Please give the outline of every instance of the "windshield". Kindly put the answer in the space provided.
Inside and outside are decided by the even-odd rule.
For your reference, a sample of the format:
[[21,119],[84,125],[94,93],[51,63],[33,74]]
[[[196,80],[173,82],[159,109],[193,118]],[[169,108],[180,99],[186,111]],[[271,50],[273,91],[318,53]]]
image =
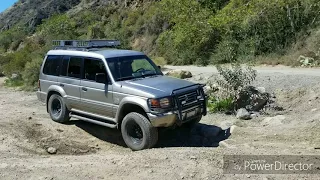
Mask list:
[[162,75],[162,73],[160,69],[146,56],[124,56],[126,57],[122,57],[107,59],[108,65],[113,76],[115,81],[129,80],[132,79],[143,78],[158,75]]

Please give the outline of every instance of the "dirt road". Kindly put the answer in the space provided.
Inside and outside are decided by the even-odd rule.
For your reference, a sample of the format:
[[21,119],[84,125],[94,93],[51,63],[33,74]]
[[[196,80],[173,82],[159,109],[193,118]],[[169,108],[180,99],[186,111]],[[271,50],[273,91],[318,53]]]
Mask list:
[[[298,179],[319,179],[320,175],[231,175],[223,174],[223,155],[235,154],[242,155],[320,155],[320,151],[314,148],[320,147],[320,93],[316,84],[320,81],[319,73],[312,70],[312,75],[283,73],[279,69],[279,73],[260,73],[257,84],[266,86],[271,90],[277,89],[278,103],[284,107],[285,111],[271,113],[249,121],[240,121],[231,116],[216,114],[206,116],[201,123],[191,130],[184,128],[173,131],[164,131],[160,133],[160,139],[156,148],[137,152],[133,152],[126,148],[121,138],[121,134],[117,131],[75,120],[66,125],[54,123],[50,119],[43,104],[38,102],[34,93],[25,92],[4,88],[2,84],[4,79],[0,77],[0,179],[151,179]],[[207,72],[200,70],[195,77],[204,76],[206,80],[211,72]],[[51,155],[46,152],[49,147],[57,148],[57,154]],[[286,77],[285,85],[279,84],[284,77]],[[270,80],[260,81],[266,77],[270,77]],[[234,130],[230,133],[230,128],[233,124]],[[286,86],[290,83],[290,91]]]

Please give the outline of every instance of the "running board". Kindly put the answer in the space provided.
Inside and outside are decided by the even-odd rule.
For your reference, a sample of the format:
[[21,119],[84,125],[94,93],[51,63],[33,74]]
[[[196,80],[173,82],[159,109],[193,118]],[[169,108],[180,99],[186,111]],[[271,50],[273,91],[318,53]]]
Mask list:
[[97,121],[93,119],[88,118],[77,115],[71,114],[71,117],[81,120],[92,123],[103,126],[111,128],[115,128],[118,126],[115,124],[110,124],[105,122]]

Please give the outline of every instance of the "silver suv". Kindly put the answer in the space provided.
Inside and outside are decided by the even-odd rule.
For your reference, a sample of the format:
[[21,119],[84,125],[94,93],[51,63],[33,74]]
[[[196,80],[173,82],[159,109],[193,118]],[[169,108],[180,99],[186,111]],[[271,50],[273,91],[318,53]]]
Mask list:
[[39,88],[37,92],[38,99],[46,103],[48,112],[53,120],[60,123],[64,123],[73,118],[86,121],[111,128],[116,128],[120,129],[125,143],[133,150],[139,150],[151,148],[157,143],[158,137],[158,128],[173,127],[184,125],[190,126],[199,122],[204,114],[206,116],[206,97],[203,90],[203,85],[193,83],[185,80],[164,76],[159,67],[143,53],[129,50],[107,49],[103,50],[102,48],[119,45],[120,41],[94,40],[89,41],[54,41],[55,49],[48,52],[41,68],[39,82]]

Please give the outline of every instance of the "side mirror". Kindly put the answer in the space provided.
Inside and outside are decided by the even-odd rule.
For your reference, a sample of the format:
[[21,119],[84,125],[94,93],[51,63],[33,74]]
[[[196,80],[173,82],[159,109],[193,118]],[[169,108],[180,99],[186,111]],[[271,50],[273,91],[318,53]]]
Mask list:
[[107,77],[105,73],[96,73],[95,81],[99,83],[107,83]]
[[161,71],[161,66],[159,66],[158,67]]

